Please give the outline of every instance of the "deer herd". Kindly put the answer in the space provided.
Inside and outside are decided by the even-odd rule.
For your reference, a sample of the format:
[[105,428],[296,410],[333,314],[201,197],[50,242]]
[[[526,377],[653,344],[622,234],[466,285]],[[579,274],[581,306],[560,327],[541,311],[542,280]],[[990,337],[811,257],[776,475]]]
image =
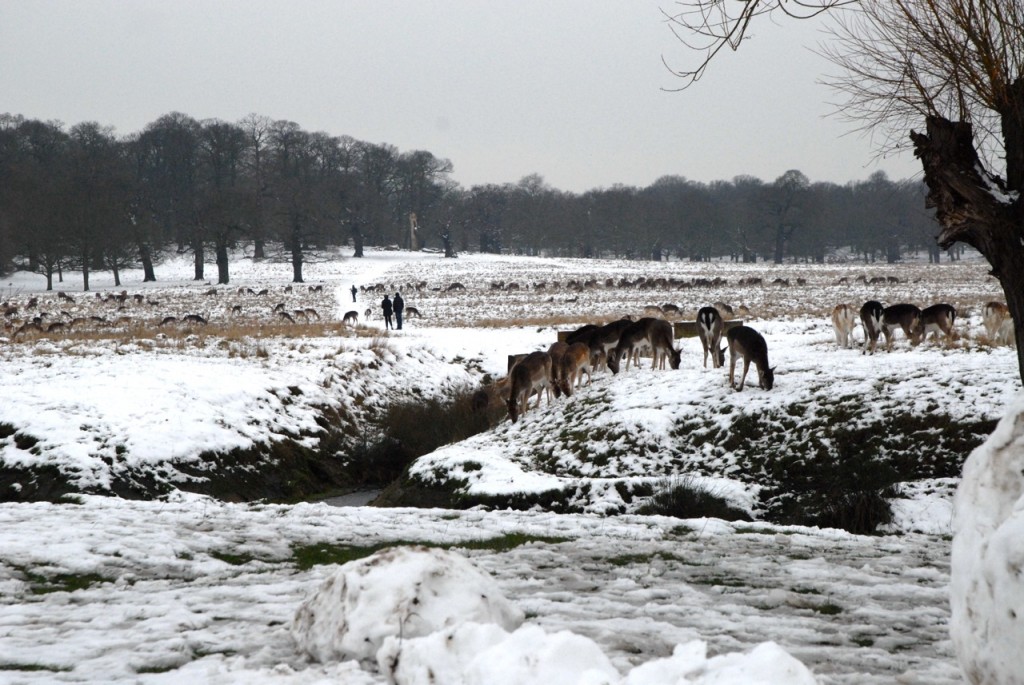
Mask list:
[[[572,396],[574,388],[582,387],[584,374],[589,385],[595,370],[606,369],[614,375],[633,366],[639,368],[641,354],[648,353],[652,358],[651,369],[679,368],[681,352],[674,347],[672,325],[664,319],[649,316],[636,320],[626,317],[602,325],[588,324],[568,334],[564,340],[552,344],[547,351],[532,352],[515,363],[506,379],[495,384],[492,391],[504,395],[511,421],[515,422],[528,408],[530,399],[536,394],[536,407],[540,406],[542,396],[546,396],[549,403],[563,395]],[[862,354],[874,354],[880,337],[884,338],[886,351],[891,351],[897,329],[915,346],[931,337],[954,341],[957,312],[952,305],[941,303],[922,309],[908,302],[885,306],[871,299],[858,309],[848,304],[839,304],[832,309],[831,318],[837,344],[845,349],[854,347],[854,331],[859,320],[863,333]],[[726,329],[723,312],[731,318],[731,311],[717,303],[698,310],[695,326],[703,351],[703,365],[706,369],[709,357],[715,369],[724,367],[727,350],[729,357],[729,386],[742,392],[751,363],[756,367],[759,387],[765,390],[773,389],[775,368],[769,365],[767,343],[759,332],[744,324]],[[1013,321],[1004,302],[991,301],[982,308],[982,320],[989,343],[1012,345],[1014,340]],[[742,368],[736,383],[737,364],[741,360]]]
[[[549,403],[563,395],[571,396],[575,388],[582,387],[584,374],[589,386],[594,370],[606,369],[613,375],[627,371],[631,366],[639,368],[641,355],[647,353],[651,358],[651,369],[680,368],[681,351],[675,347],[672,323],[660,318],[647,316],[636,320],[625,317],[602,325],[592,324],[585,325],[566,335],[564,341],[555,342],[545,351],[535,351],[524,356],[513,365],[507,378],[495,384],[492,391],[505,397],[509,417],[513,423],[527,410],[531,398],[536,395],[535,407],[539,407],[542,397],[546,397]],[[752,328],[740,324],[728,330],[725,336],[730,357],[729,382],[737,391],[742,390],[751,362],[756,366],[759,386],[769,391],[774,385],[774,368],[769,366],[765,338]],[[697,321],[698,333],[705,351],[705,368],[709,349],[715,369],[724,366],[726,348],[720,345],[725,325],[720,310],[713,306],[700,309]],[[487,391],[481,390],[474,406],[486,406],[488,399]],[[740,358],[744,363],[738,386],[734,381],[737,362]]]
[[[831,314],[836,341],[839,346],[851,349],[854,345],[854,330],[858,319],[863,330],[862,354],[874,354],[880,336],[884,337],[886,351],[892,351],[896,330],[901,330],[912,346],[918,346],[931,335],[934,340],[941,335],[948,341],[954,340],[957,334],[954,329],[958,311],[952,306],[944,303],[932,305],[922,310],[915,305],[907,303],[899,303],[885,307],[879,301],[871,300],[864,303],[858,312],[852,305],[843,303],[835,306]],[[991,300],[982,307],[982,322],[988,342],[993,345],[1013,345],[1015,338],[1014,325],[1006,304]]]

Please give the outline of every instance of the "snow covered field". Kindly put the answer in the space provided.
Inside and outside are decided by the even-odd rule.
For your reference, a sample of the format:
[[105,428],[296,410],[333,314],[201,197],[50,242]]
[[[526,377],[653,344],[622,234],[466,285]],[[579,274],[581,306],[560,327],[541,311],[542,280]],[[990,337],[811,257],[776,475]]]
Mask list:
[[[1014,351],[986,346],[978,337],[980,304],[1000,295],[982,262],[892,267],[599,262],[462,255],[457,261],[426,254],[373,251],[366,258],[306,265],[306,281],[327,285],[322,298],[297,287],[285,297],[289,265],[237,261],[214,306],[183,261],[157,270],[158,283],[141,285],[136,274],[124,274],[126,288],[167,304],[178,296],[176,315],[199,308],[212,325],[229,319],[228,297],[240,286],[272,289],[289,311],[314,305],[325,320],[338,320],[348,309],[374,309],[361,334],[224,340],[202,330],[180,339],[112,335],[96,341],[49,335],[0,346],[0,419],[33,439],[0,438],[4,464],[52,464],[99,488],[120,468],[152,469],[174,479],[172,462],[281,435],[310,436],[318,407],[330,406],[355,421],[385,404],[389,395],[423,396],[504,373],[508,354],[546,348],[561,329],[672,301],[691,317],[698,307],[719,300],[750,307],[749,322],[764,334],[778,372],[775,390],[731,393],[722,372],[702,369],[697,340],[682,340],[683,364],[678,372],[631,371],[620,377],[596,376],[592,389],[420,460],[422,472],[458,472],[480,492],[522,491],[578,479],[651,478],[686,471],[705,458],[723,475],[736,466],[727,453],[672,454],[666,436],[681,415],[727,415],[743,404],[771,408],[876,392],[880,403],[985,419],[999,418],[1020,390]],[[300,565],[295,550],[317,544],[373,546],[398,540],[448,545],[521,533],[539,539],[510,549],[464,549],[526,614],[526,622],[550,632],[567,630],[594,640],[618,671],[670,655],[675,644],[704,639],[711,655],[746,650],[772,640],[812,669],[821,683],[959,682],[947,632],[950,482],[905,489],[893,536],[865,538],[831,530],[633,516],[599,517],[617,506],[612,488],[588,505],[587,514],[351,508],[228,504],[182,494],[157,503],[86,497],[77,504],[0,504],[0,682],[386,682],[369,664],[310,664],[291,641],[288,625],[301,603],[336,566]],[[900,338],[895,352],[868,357],[836,347],[825,316],[836,302],[870,299],[926,305],[945,300],[961,310],[961,342],[910,349]],[[571,415],[591,430],[609,419],[590,408],[599,404],[646,449],[599,466],[587,462],[572,443],[530,444],[545,426]],[[387,284],[387,290],[422,281],[427,288],[402,292],[426,316],[385,337],[365,334],[381,327],[374,293],[351,303],[350,285]],[[20,273],[9,279],[3,299],[22,301],[35,295],[53,311],[70,307],[41,292],[40,277]],[[620,286],[638,278],[726,278],[718,287]],[[756,488],[720,475],[717,484],[750,509]],[[127,306],[128,315],[154,325],[170,310]],[[869,286],[854,279],[893,274],[903,282]],[[551,456],[547,471],[533,469],[532,452]],[[775,277],[807,280],[804,286],[768,286]],[[93,289],[120,291],[94,273]],[[735,285],[750,275],[764,278],[762,287]],[[67,290],[84,310],[84,298],[68,280]],[[569,284],[597,280],[594,289]],[[454,281],[466,291],[445,290]]]

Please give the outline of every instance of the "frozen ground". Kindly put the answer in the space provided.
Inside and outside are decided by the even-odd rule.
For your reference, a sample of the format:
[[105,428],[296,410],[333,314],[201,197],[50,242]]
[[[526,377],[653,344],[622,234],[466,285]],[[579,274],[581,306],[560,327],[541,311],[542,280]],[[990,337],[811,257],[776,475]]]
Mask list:
[[[870,539],[832,531],[646,517],[560,516],[542,513],[236,505],[189,497],[147,503],[88,497],[79,504],[0,504],[0,679],[15,682],[314,682],[329,678],[351,682],[385,682],[370,666],[308,664],[291,643],[287,626],[300,603],[335,566],[298,567],[293,550],[308,544],[373,545],[400,540],[449,544],[516,533],[567,540],[532,542],[507,551],[466,550],[535,624],[549,631],[568,630],[595,640],[619,671],[670,654],[675,644],[706,639],[711,654],[746,650],[770,639],[809,666],[823,683],[959,682],[948,636],[949,483],[906,490],[898,530],[917,532]],[[427,288],[403,291],[425,317],[384,338],[376,308],[358,337],[339,329],[319,337],[220,338],[203,330],[184,337],[34,337],[2,346],[0,418],[38,441],[0,440],[0,457],[6,463],[46,463],[100,486],[122,464],[173,471],[171,464],[206,449],[225,449],[311,428],[316,406],[345,407],[354,417],[384,402],[389,392],[422,394],[504,373],[509,353],[545,348],[564,326],[640,311],[645,304],[672,302],[689,312],[716,299],[751,307],[750,323],[765,334],[778,375],[776,391],[731,394],[721,373],[701,368],[697,341],[684,341],[683,367],[677,372],[634,371],[618,378],[596,377],[591,397],[606,397],[618,422],[657,446],[677,417],[744,403],[767,406],[807,400],[812,388],[844,394],[876,391],[880,401],[985,418],[998,418],[1019,391],[1014,352],[989,347],[978,339],[978,306],[999,293],[980,262],[902,267],[689,265],[464,256],[446,261],[435,255],[371,252],[366,259],[307,265],[307,281],[327,285],[322,296],[294,289],[287,297],[289,311],[313,305],[327,321],[352,308],[349,286],[386,283],[386,290],[426,280]],[[423,464],[482,463],[470,486],[485,489],[529,489],[537,481],[620,475],[644,479],[665,466],[654,457],[619,461],[611,471],[584,473],[589,467],[561,445],[546,446],[561,467],[523,475],[523,440],[566,413],[602,422],[584,411],[583,394],[423,459]],[[868,299],[953,303],[962,311],[962,341],[950,346],[928,346],[869,357],[836,348],[823,316],[836,302]],[[283,298],[290,274],[288,265],[239,261],[216,306],[202,293],[217,287],[189,283],[190,264],[180,262],[157,270],[160,282],[141,288],[136,274],[124,274],[125,287],[165,304],[127,308],[127,316],[157,323],[173,300],[175,316],[200,307],[212,325],[230,320],[226,299],[238,286],[269,287]],[[720,275],[731,283],[715,288],[569,287],[567,281],[635,279],[642,275],[684,279]],[[23,302],[35,295],[52,311],[69,306],[42,292],[38,276],[19,274],[9,280],[5,300]],[[776,275],[808,285],[737,287],[739,277]],[[900,284],[841,286],[838,279],[899,273]],[[751,490],[724,478],[738,502],[750,502]],[[101,292],[120,291],[95,273],[92,283]],[[673,455],[672,468],[683,470],[695,455]],[[729,454],[710,454],[722,472],[728,474]],[[431,290],[459,281],[467,291]],[[67,290],[86,308],[69,275]],[[84,588],[68,592],[72,579],[84,579]]]

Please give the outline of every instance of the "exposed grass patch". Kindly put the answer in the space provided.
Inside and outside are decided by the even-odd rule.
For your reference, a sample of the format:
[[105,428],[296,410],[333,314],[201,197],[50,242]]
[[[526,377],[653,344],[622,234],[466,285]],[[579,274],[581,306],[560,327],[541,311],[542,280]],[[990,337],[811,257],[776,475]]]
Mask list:
[[40,595],[58,592],[73,592],[89,588],[94,585],[106,582],[113,582],[113,580],[94,573],[82,574],[65,574],[45,575],[27,572],[26,577],[29,583],[32,594]]
[[236,554],[214,550],[209,552],[210,556],[214,558],[234,566],[238,566],[246,564],[257,559],[255,557],[249,554]]
[[0,661],[0,671],[37,672],[70,672],[72,669],[68,667],[63,667],[45,664],[35,663],[27,664],[29,663],[4,662]]
[[511,533],[493,538],[441,544],[432,542],[399,540],[367,546],[345,545],[330,543],[320,543],[313,545],[294,547],[292,551],[292,560],[300,570],[307,570],[317,565],[334,564],[343,564],[367,557],[383,549],[401,546],[421,546],[445,549],[457,548],[498,552],[504,552],[529,543],[554,544],[570,541],[569,538],[530,535],[519,533]]

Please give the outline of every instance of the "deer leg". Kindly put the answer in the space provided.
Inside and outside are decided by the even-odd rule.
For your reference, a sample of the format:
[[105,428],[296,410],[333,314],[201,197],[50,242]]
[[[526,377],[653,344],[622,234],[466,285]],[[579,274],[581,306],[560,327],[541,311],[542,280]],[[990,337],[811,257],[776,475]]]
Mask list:
[[745,382],[745,378],[748,372],[750,363],[748,359],[744,358],[743,371],[742,370],[741,380],[737,391],[742,391]]

